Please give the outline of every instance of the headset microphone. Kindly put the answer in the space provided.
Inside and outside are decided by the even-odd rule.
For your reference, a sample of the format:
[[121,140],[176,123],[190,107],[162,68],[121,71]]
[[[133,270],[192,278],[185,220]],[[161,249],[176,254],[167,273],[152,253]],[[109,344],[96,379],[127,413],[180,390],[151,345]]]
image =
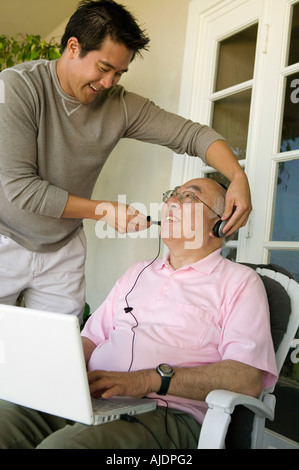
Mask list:
[[161,226],[159,225],[161,225],[161,221],[153,221],[151,218],[151,216],[147,216],[147,221],[152,223],[153,224]]

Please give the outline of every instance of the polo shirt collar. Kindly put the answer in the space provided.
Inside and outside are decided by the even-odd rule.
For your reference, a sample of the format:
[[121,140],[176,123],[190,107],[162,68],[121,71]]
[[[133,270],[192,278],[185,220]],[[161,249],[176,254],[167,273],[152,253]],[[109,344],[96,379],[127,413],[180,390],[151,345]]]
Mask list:
[[[218,249],[206,257],[192,264],[184,266],[176,271],[179,271],[193,269],[201,273],[205,274],[209,274],[213,272],[216,267],[223,259],[221,255],[221,249]],[[169,263],[169,252],[164,258],[157,261],[154,266],[156,270],[159,270],[165,268],[172,270],[174,270]]]

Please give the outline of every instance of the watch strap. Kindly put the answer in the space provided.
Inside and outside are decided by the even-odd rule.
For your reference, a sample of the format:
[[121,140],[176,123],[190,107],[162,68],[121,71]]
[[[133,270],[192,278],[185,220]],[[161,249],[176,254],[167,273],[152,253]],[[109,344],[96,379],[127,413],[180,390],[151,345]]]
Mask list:
[[160,389],[157,393],[159,395],[166,395],[170,384],[171,377],[161,376],[162,381]]
[[156,369],[161,378],[161,385],[160,390],[156,393],[159,395],[165,395],[167,394],[171,379],[174,374],[174,371],[172,367],[168,364],[160,364]]

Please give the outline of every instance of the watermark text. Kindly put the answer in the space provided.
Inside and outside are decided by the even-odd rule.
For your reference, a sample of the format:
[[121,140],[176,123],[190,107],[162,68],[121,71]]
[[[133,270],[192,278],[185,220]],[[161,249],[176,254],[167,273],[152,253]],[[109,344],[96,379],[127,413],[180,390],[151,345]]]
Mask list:
[[294,90],[291,94],[291,102],[294,104],[298,104],[299,102],[299,79],[294,79],[291,83],[291,88],[294,88]]
[[293,348],[297,348],[291,353],[290,359],[291,358],[292,363],[297,364],[299,363],[299,339],[296,339],[292,341],[292,345],[291,345]]
[[184,247],[187,249],[197,249],[202,246],[203,238],[203,207],[202,203],[188,204],[179,205],[178,207],[170,209],[166,203],[151,203],[149,214],[152,221],[162,220],[160,231],[155,223],[148,226],[148,212],[147,208],[144,204],[136,202],[127,206],[125,195],[118,195],[118,202],[102,202],[97,205],[95,212],[97,219],[95,230],[96,237],[100,239],[130,238],[134,239],[139,238],[157,238],[159,235],[159,230],[163,240],[170,239],[182,239],[185,243]]

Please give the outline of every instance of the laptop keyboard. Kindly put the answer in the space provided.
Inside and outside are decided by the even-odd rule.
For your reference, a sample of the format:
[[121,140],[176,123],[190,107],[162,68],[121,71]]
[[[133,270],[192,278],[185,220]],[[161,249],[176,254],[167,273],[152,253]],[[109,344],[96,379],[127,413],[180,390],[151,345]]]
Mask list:
[[92,398],[92,406],[94,411],[106,411],[115,410],[118,408],[122,408],[125,406],[132,406],[132,398],[130,397],[123,397],[119,398],[110,398],[109,400],[103,399],[98,399]]

